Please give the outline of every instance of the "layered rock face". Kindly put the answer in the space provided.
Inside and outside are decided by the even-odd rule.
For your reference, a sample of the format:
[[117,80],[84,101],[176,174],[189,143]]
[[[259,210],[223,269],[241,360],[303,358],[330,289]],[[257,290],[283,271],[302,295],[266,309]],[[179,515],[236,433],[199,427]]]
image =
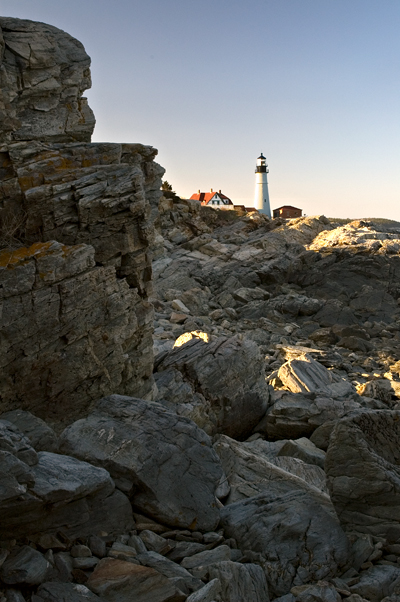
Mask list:
[[93,400],[111,392],[127,393],[150,399],[154,388],[152,373],[152,308],[147,299],[152,290],[150,247],[155,239],[150,204],[157,204],[163,169],[153,161],[157,150],[138,144],[89,143],[95,120],[81,93],[90,86],[90,60],[80,42],[52,26],[3,17],[0,22],[3,32],[1,62],[3,120],[0,131],[0,240],[2,248],[0,264],[2,285],[0,292],[3,308],[3,336],[1,342],[1,406],[3,410],[20,406],[55,421],[68,420],[85,412]]

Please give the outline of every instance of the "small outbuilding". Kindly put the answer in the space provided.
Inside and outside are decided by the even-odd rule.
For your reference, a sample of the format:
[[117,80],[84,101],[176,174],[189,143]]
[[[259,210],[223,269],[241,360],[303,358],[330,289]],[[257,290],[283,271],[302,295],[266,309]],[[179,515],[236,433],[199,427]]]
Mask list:
[[302,209],[287,205],[285,205],[273,210],[273,217],[276,218],[280,217],[283,218],[287,219],[301,217],[302,215]]

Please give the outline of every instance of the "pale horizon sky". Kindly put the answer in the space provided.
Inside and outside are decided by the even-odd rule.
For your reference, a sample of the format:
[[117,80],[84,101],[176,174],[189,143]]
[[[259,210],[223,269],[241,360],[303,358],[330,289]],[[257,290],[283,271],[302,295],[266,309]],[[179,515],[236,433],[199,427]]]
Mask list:
[[269,164],[269,190],[272,209],[284,204],[299,206],[307,215],[324,214],[330,217],[380,217],[400,220],[400,0],[204,0],[200,3],[187,0],[71,0],[67,3],[50,0],[0,0],[0,15],[43,21],[61,28],[81,41],[91,57],[93,88],[86,93],[97,120],[93,141],[138,142],[158,148],[158,162],[167,170],[165,177],[181,197],[190,197],[195,191],[221,190],[236,203],[253,204],[256,159],[262,150]]

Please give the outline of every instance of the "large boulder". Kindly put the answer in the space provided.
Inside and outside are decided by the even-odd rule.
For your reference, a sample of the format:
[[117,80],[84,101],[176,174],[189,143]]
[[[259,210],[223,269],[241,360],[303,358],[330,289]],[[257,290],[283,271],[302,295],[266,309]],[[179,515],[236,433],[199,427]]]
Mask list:
[[290,360],[281,366],[278,372],[278,377],[286,388],[293,393],[297,393],[318,392],[334,398],[346,398],[357,395],[354,387],[348,380],[341,378],[307,354],[302,356]]
[[271,482],[268,490],[256,496],[230,504],[221,510],[221,521],[226,536],[235,538],[241,550],[249,550],[261,554],[266,559],[264,566],[270,590],[276,597],[287,593],[293,586],[334,576],[348,563],[349,553],[348,540],[336,517],[327,504],[323,506],[315,495],[300,488],[294,489],[290,482],[285,486],[281,483]]
[[400,537],[400,452],[399,448],[400,426],[400,411],[375,410],[343,419],[337,423],[331,435],[325,465],[331,497],[340,521],[348,528],[386,538],[390,541],[397,541]]
[[[253,341],[237,336],[229,338],[222,337],[210,343],[206,343],[199,339],[194,339],[182,346],[169,352],[158,365],[157,370],[161,372],[171,368],[177,369],[191,386],[193,391],[205,399],[205,409],[208,416],[207,421],[208,430],[213,434],[222,433],[235,438],[246,438],[264,415],[268,405],[270,396],[269,389],[265,381],[265,364],[258,347]],[[196,420],[197,409],[192,418]],[[205,428],[204,417],[201,426]]]
[[[286,458],[276,458],[270,460],[258,453],[254,453],[243,443],[238,442],[222,434],[213,445],[220,458],[222,465],[227,476],[230,489],[225,503],[230,504],[256,495],[260,493],[270,491],[272,484],[277,492],[282,484],[282,491],[286,492],[289,485],[294,490],[302,490],[315,496],[321,504],[328,506],[331,512],[333,512],[328,496],[321,493],[321,477],[317,478],[314,472],[315,467],[309,466],[311,473],[307,470],[307,465],[299,460]],[[300,467],[289,466],[284,460],[300,463]],[[283,465],[279,466],[281,460]]]
[[167,410],[160,404],[117,395],[112,395],[99,401],[93,413],[67,427],[60,437],[60,450],[109,470],[119,488],[129,495],[135,507],[159,521],[174,526],[211,531],[218,525],[219,513],[214,492],[224,474],[218,457],[212,448],[210,438],[191,421]]
[[4,540],[41,533],[54,533],[61,530],[71,538],[102,532],[105,528],[110,532],[123,532],[133,526],[132,509],[126,496],[119,491],[115,491],[114,484],[107,471],[70,457],[47,452],[38,452],[37,461],[33,466],[29,466],[11,453],[3,451],[0,455],[0,509],[2,517],[0,528],[0,538]]

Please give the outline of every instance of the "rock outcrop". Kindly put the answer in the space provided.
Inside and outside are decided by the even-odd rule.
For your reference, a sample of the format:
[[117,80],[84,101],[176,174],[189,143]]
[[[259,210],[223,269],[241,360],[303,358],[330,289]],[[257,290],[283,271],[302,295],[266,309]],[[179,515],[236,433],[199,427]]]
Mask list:
[[52,26],[4,17],[0,22],[3,31],[1,61],[3,116],[0,152],[0,241],[3,249],[0,260],[1,281],[0,296],[3,306],[3,336],[1,340],[1,409],[6,410],[21,407],[56,422],[65,422],[86,412],[91,402],[108,393],[126,393],[150,399],[155,390],[152,374],[152,325],[153,311],[148,299],[152,291],[150,248],[155,237],[150,205],[159,203],[162,168],[154,163],[155,149],[138,144],[89,143],[95,120],[81,93],[90,86],[90,60],[80,42]]

